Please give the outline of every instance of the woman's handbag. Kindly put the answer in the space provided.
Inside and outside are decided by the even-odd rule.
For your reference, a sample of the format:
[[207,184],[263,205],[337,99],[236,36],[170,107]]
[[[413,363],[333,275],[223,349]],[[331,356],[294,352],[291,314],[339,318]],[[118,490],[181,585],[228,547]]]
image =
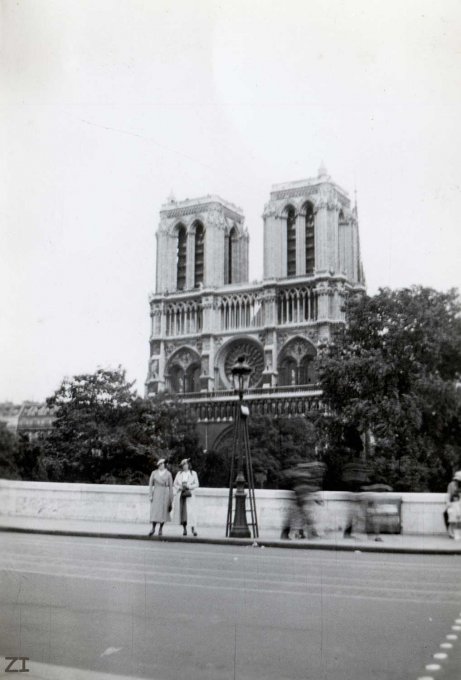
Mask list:
[[192,496],[191,492],[189,489],[184,488],[181,492],[181,498],[187,498]]

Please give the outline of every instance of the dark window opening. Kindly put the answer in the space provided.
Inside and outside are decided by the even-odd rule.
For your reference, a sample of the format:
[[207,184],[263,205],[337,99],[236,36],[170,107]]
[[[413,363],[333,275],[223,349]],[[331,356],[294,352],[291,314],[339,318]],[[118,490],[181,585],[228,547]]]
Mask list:
[[177,265],[177,290],[183,290],[186,286],[186,262],[187,240],[187,236],[185,227],[181,226],[178,231],[177,244],[177,255],[176,259]]
[[287,275],[288,277],[296,275],[296,218],[294,209],[290,207],[287,212]]
[[202,224],[198,224],[195,231],[195,265],[194,286],[197,287],[204,282],[204,229]]
[[313,274],[315,269],[315,235],[314,212],[312,203],[308,203],[306,206],[305,231],[306,247],[306,274]]

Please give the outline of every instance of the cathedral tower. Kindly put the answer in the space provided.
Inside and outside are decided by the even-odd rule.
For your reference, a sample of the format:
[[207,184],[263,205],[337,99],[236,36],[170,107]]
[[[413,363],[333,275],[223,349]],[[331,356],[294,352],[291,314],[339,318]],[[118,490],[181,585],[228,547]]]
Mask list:
[[216,287],[232,283],[246,282],[248,278],[248,233],[244,226],[244,217],[242,211],[232,204],[216,196],[207,196],[202,198],[177,202],[173,199],[162,206],[160,213],[160,223],[157,233],[157,268],[156,293],[193,290],[199,288]]
[[346,192],[333,182],[322,165],[316,178],[274,185],[264,211],[264,279],[288,279],[302,276],[329,275],[343,275],[352,284],[364,284],[360,260],[358,226],[356,211],[351,209],[350,200]]
[[320,402],[321,395],[317,377],[317,349],[319,344],[330,339],[335,328],[345,322],[344,301],[349,294],[365,290],[360,255],[357,215],[346,192],[334,183],[322,166],[317,177],[273,186],[264,211],[264,276],[261,282],[248,283],[248,237],[242,210],[216,196],[178,202],[171,200],[161,207],[157,239],[156,292],[150,296],[151,329],[149,366],[146,387],[147,396],[164,391],[177,394],[194,409],[203,426],[204,448],[218,447],[233,413],[231,369],[238,356],[245,354],[252,368],[249,397],[253,414],[301,416]]

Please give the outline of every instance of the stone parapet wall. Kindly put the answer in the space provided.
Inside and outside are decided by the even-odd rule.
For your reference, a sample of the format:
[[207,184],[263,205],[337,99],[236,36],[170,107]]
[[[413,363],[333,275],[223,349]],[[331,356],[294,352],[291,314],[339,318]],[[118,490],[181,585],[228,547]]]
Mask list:
[[[23,518],[106,522],[110,530],[110,523],[130,523],[149,524],[148,487],[144,486],[27,482],[0,480],[0,528],[3,518]],[[443,514],[446,494],[412,493],[379,494],[379,501],[401,499],[402,533],[428,535],[444,533]],[[260,533],[280,529],[284,515],[289,507],[292,496],[291,492],[280,490],[255,490]],[[201,488],[196,492],[197,502],[198,526],[214,528],[225,527],[228,495],[227,489]],[[336,530],[343,527],[353,499],[350,493],[326,491],[319,494],[324,504],[314,506],[317,520],[321,531]]]

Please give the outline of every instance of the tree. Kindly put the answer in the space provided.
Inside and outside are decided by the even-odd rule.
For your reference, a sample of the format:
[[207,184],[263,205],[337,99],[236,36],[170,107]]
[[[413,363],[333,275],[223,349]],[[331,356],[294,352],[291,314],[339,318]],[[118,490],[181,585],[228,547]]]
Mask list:
[[[249,419],[249,438],[254,474],[263,473],[267,475],[265,486],[269,488],[279,488],[284,486],[283,471],[301,462],[315,460],[316,456],[315,444],[316,440],[316,428],[314,418],[272,418],[268,416],[260,416]],[[227,487],[229,483],[230,467],[230,460],[232,453],[232,429],[229,435],[221,444],[219,451],[210,451],[207,455],[204,470],[204,485]]]
[[456,386],[461,374],[461,307],[456,290],[441,293],[429,288],[416,286],[399,290],[381,289],[377,295],[352,298],[347,305],[347,326],[338,331],[333,341],[322,349],[320,355],[320,378],[324,394],[333,409],[329,424],[330,455],[333,459],[348,450],[351,456],[358,454],[365,436],[370,433],[376,442],[372,463],[375,477],[384,478],[396,488],[412,490],[439,490],[444,487],[454,467],[461,463],[459,443],[460,435],[461,398]]
[[157,459],[161,456],[173,461],[180,457],[192,456],[200,452],[195,426],[180,403],[160,397],[147,400],[136,395],[132,383],[127,382],[125,372],[120,367],[115,370],[98,369],[95,373],[80,375],[64,380],[58,390],[47,402],[56,412],[53,430],[44,442],[43,464],[49,479],[55,481],[145,484]]
[[20,479],[21,477],[18,465],[18,443],[17,438],[13,433],[9,431],[5,423],[0,422],[0,478],[7,479]]

